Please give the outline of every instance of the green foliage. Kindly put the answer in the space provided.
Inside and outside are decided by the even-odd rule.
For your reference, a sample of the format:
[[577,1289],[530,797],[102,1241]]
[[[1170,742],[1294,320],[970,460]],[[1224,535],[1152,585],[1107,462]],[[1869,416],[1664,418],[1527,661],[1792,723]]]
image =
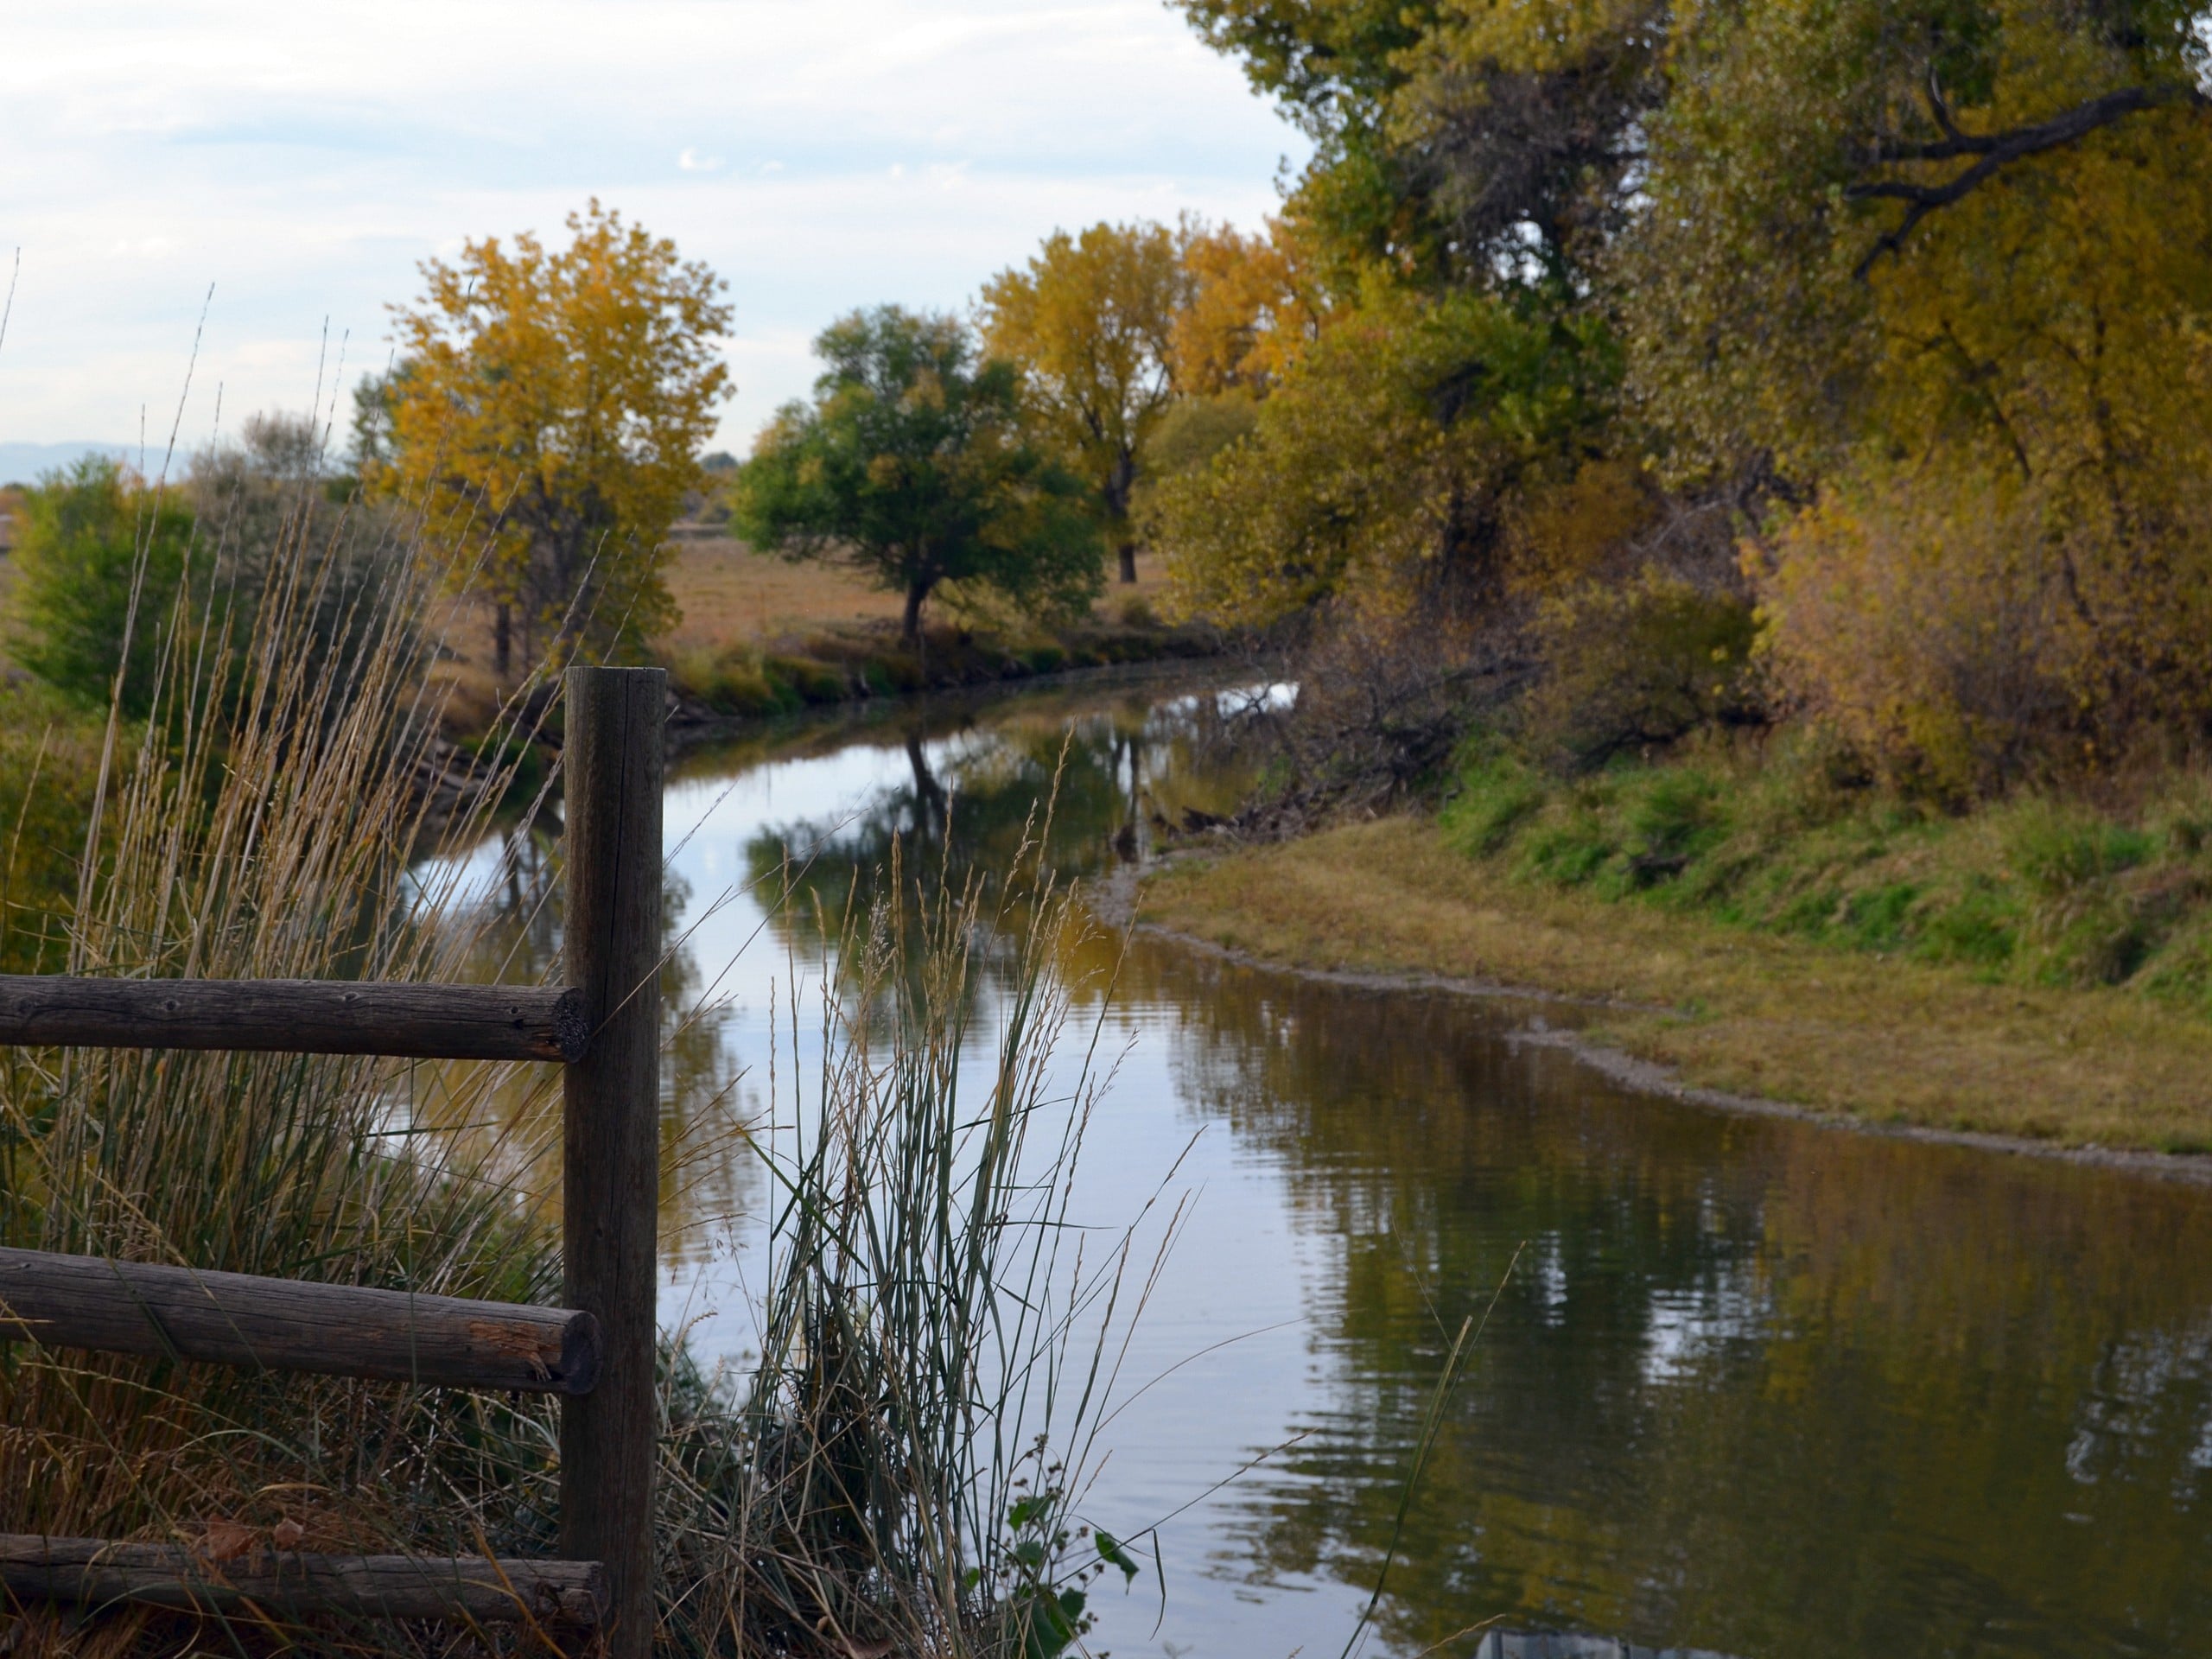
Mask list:
[[[1078,1649],[1082,1637],[1093,1628],[1096,1618],[1089,1610],[1089,1586],[1110,1567],[1122,1572],[1125,1584],[1134,1580],[1141,1568],[1110,1534],[1077,1529],[1068,1519],[1069,1497],[1060,1482],[1065,1471],[1057,1465],[1045,1464],[1042,1443],[1033,1448],[1027,1460],[1039,1468],[1040,1486],[1032,1491],[1029,1477],[1017,1478],[1013,1485],[1023,1494],[1007,1506],[1004,1520],[1006,1543],[1001,1555],[1005,1581],[999,1598],[1013,1654],[1020,1659],[1054,1659]],[[1077,1551],[1078,1530],[1088,1534],[1090,1549]]]
[[1289,116],[1316,142],[1314,154],[1294,188],[1292,213],[1317,231],[1317,259],[1335,286],[1350,286],[1363,268],[1381,264],[1433,275],[1449,264],[1449,243],[1430,212],[1431,180],[1391,141],[1387,119],[1391,99],[1406,83],[1405,59],[1440,22],[1449,8],[1429,0],[1411,6],[1386,0],[1174,0],[1213,48],[1238,57],[1255,87],[1281,99]]
[[1495,737],[1470,744],[1441,822],[1452,844],[1468,856],[1497,861],[1524,880],[1705,914],[1751,930],[1794,934],[1835,946],[1961,966],[1992,980],[2058,986],[2120,985],[2212,1014],[2212,839],[2206,836],[2208,785],[2197,773],[2171,773],[2152,780],[2124,811],[2033,791],[1959,816],[1916,809],[1865,784],[1838,783],[1835,753],[1808,734],[1776,739],[1764,755],[1711,746],[1662,764],[1621,764],[1574,780],[1549,775]]
[[63,471],[48,474],[26,496],[25,526],[15,554],[16,578],[9,600],[11,654],[34,675],[87,702],[104,703],[119,689],[121,708],[132,718],[144,715],[152,697],[164,641],[174,632],[175,601],[190,570],[207,569],[208,551],[194,537],[194,516],[175,493],[148,486],[113,460],[89,456]]
[[1309,131],[1326,132],[1363,105],[1376,101],[1399,78],[1393,64],[1396,55],[1415,44],[1443,9],[1433,3],[1403,4],[1397,0],[1173,0],[1213,48],[1239,57],[1254,87],[1285,100]]
[[67,925],[77,898],[103,747],[105,720],[82,700],[35,683],[0,684],[0,834],[5,862],[0,866],[0,972],[60,971],[66,946]]
[[1148,537],[1166,553],[1178,607],[1211,620],[1262,626],[1345,591],[1359,595],[1405,594],[1435,579],[1493,585],[1503,572],[1502,496],[1531,478],[1603,409],[1618,361],[1602,323],[1560,318],[1540,302],[1462,292],[1433,301],[1378,287],[1361,308],[1334,323],[1260,405],[1252,433],[1217,452],[1209,465],[1163,481],[1148,504]]
[[1234,390],[1210,396],[1192,396],[1179,399],[1166,410],[1147,439],[1141,457],[1141,476],[1151,481],[1181,476],[1211,463],[1222,451],[1251,435],[1259,423],[1258,400],[1245,392]]
[[1751,605],[1734,592],[1712,590],[1649,568],[1625,583],[1580,583],[1541,605],[1535,632],[1548,670],[1524,703],[1522,718],[1535,745],[1577,766],[1601,764],[1616,754],[1662,747],[1716,724],[1751,720],[1757,714],[1756,690],[1749,672],[1756,629]]
[[353,499],[350,485],[333,500],[314,423],[304,417],[255,415],[245,422],[242,443],[212,448],[193,458],[187,486],[175,491],[150,489],[111,461],[89,460],[29,493],[28,521],[10,607],[11,652],[35,675],[86,703],[105,704],[115,692],[124,639],[130,639],[130,665],[119,685],[122,714],[134,720],[149,713],[161,662],[182,652],[196,655],[195,672],[222,696],[236,695],[271,628],[286,628],[314,673],[333,679],[348,675],[370,642],[413,662],[422,645],[414,621],[386,615],[393,567],[409,556],[389,512]]
[[904,639],[918,650],[924,605],[943,582],[981,586],[1035,614],[1065,613],[1085,606],[1100,587],[1097,531],[1084,510],[1079,486],[1029,445],[1023,435],[1018,377],[1008,364],[977,361],[969,333],[957,320],[886,307],[850,315],[822,334],[815,349],[827,365],[810,404],[788,404],[760,437],[736,483],[733,514],[741,535],[793,558],[832,558],[849,563],[905,599]]

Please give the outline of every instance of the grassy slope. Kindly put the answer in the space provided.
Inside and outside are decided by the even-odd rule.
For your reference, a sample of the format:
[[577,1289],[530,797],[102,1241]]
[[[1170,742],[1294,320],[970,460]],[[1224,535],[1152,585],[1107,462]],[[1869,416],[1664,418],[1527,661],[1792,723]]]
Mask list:
[[[1675,1068],[1688,1083],[1872,1118],[2108,1146],[2177,1150],[2212,1149],[2212,1025],[2190,1008],[2127,988],[1994,982],[1987,968],[1885,954],[1796,933],[1764,931],[1694,908],[1629,902],[1517,868],[1509,844],[1475,856],[1463,849],[1467,826],[1400,819],[1339,829],[1298,842],[1178,863],[1149,885],[1142,912],[1149,921],[1281,963],[1460,976],[1648,1005],[1604,1010],[1594,1033],[1630,1052]],[[1524,835],[1541,826],[1541,810],[1523,809]]]

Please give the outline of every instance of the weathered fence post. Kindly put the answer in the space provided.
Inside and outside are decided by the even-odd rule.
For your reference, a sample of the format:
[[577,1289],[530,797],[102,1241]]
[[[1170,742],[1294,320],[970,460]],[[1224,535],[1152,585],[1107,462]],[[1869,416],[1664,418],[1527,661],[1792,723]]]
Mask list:
[[560,1548],[569,1559],[604,1562],[607,1575],[609,1659],[645,1659],[653,1635],[651,1502],[655,1455],[656,1243],[658,1191],[658,972],[661,924],[664,671],[655,669],[570,668],[565,676],[566,961],[569,984],[582,993],[592,1036],[584,1058],[566,1066],[564,1093],[564,1306],[595,1315],[602,1343],[598,1383],[590,1394],[563,1403]]

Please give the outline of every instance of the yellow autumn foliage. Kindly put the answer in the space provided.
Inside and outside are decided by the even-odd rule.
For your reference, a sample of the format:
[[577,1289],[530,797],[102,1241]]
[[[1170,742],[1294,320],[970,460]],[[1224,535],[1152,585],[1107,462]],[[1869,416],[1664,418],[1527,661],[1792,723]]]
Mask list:
[[596,200],[567,220],[570,245],[550,249],[533,233],[467,242],[457,262],[425,261],[423,296],[413,305],[392,307],[402,360],[388,384],[393,454],[371,480],[424,511],[433,532],[454,545],[489,546],[472,575],[497,608],[499,670],[509,671],[511,628],[526,670],[539,650],[601,658],[626,655],[677,620],[661,572],[664,537],[702,474],[697,454],[714,431],[730,376],[714,344],[731,321],[719,277]]
[[1186,226],[1183,260],[1191,283],[1188,300],[1173,320],[1172,353],[1177,391],[1187,396],[1213,396],[1237,390],[1262,394],[1281,382],[1289,367],[1318,335],[1326,308],[1300,253],[1294,230],[1281,219],[1272,219],[1262,234],[1244,235],[1231,226]]
[[1833,723],[1893,785],[1958,800],[2023,776],[2063,774],[2108,765],[2148,741],[2202,728],[2212,713],[2212,487],[2200,481],[2189,512],[2168,518],[2164,541],[2146,546],[2094,514],[2078,518],[2063,496],[1993,461],[1974,474],[1955,455],[1938,467],[1904,469],[1870,462],[1789,522],[1770,547],[1747,552],[1774,681],[1796,707]]

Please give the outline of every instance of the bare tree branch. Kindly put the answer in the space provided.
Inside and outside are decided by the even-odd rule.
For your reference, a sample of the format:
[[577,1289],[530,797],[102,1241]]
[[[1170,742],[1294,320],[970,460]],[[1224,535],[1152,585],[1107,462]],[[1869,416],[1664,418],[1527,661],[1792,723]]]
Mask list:
[[1971,135],[1958,129],[1932,75],[1925,90],[1936,125],[1947,135],[1940,141],[1922,144],[1878,147],[1873,165],[1979,157],[1975,163],[1942,185],[1927,185],[1900,181],[1869,181],[1847,187],[1844,194],[1853,200],[1896,200],[1908,204],[1900,223],[1878,240],[1855,269],[1854,275],[1862,280],[1884,254],[1897,254],[1911,231],[1930,213],[1958,200],[2010,164],[2031,156],[2074,143],[2092,132],[2142,111],[2181,103],[2212,109],[2212,100],[2197,86],[2173,85],[2126,87],[2084,102],[2044,121],[1996,133]]

